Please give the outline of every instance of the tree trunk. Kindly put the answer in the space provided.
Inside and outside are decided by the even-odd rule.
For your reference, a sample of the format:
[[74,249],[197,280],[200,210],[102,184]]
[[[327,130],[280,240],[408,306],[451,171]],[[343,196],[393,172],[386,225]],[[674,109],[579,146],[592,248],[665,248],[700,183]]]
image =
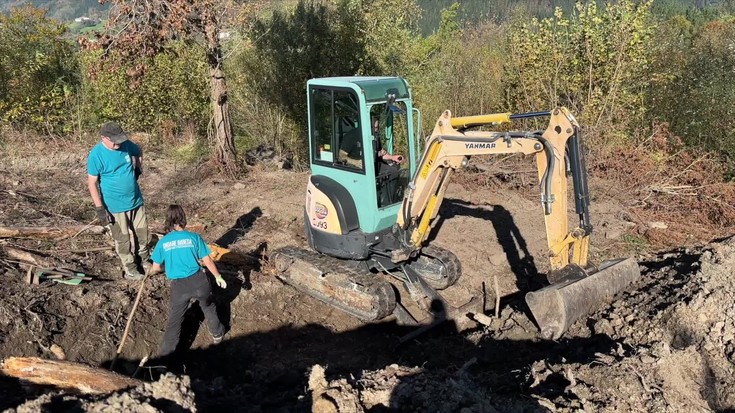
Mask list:
[[228,94],[225,76],[222,67],[222,52],[219,40],[219,31],[215,23],[207,25],[206,32],[208,43],[208,60],[210,71],[210,97],[213,113],[213,124],[215,144],[215,163],[222,171],[232,175],[237,175],[240,170],[235,149],[230,122],[228,100]]

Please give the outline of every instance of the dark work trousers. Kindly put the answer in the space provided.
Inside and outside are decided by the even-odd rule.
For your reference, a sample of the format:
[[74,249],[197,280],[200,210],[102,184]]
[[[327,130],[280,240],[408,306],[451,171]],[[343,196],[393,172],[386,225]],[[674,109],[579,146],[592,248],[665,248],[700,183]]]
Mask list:
[[225,332],[225,328],[218,318],[213,300],[212,289],[206,274],[202,269],[195,274],[186,278],[171,280],[171,291],[169,315],[163,340],[160,350],[160,357],[172,354],[176,349],[180,336],[182,323],[191,299],[197,300],[204,314],[210,334],[216,337],[222,336]]

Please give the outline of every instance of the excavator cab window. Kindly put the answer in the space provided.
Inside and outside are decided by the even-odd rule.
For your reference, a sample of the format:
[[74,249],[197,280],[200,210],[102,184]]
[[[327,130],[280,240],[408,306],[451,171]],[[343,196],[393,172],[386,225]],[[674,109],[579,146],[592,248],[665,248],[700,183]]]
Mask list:
[[375,161],[377,200],[377,207],[381,208],[396,204],[402,200],[404,192],[408,184],[410,167],[408,152],[408,119],[406,113],[406,105],[402,102],[389,101],[388,103],[375,105],[370,108],[371,126],[373,137],[373,146],[376,152]]
[[354,92],[350,90],[312,88],[310,92],[312,105],[312,152],[314,156],[313,162],[326,164],[340,168],[364,173],[364,155],[363,151],[358,99]]

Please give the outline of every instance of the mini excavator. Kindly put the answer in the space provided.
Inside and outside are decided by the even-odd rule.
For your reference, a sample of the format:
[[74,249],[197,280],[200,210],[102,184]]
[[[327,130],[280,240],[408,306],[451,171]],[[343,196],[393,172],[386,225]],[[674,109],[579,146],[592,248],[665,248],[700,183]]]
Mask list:
[[[414,125],[420,125],[420,113],[413,105],[411,91],[406,81],[398,77],[335,77],[308,80],[307,87],[310,169],[304,213],[305,234],[310,250],[290,246],[274,251],[272,256],[279,278],[299,290],[365,321],[376,321],[395,314],[397,321],[407,324],[426,325],[426,320],[451,319],[467,313],[477,300],[457,308],[449,305],[438,291],[455,284],[461,276],[461,263],[450,250],[426,242],[454,170],[465,167],[473,156],[523,153],[535,156],[540,184],[540,201],[545,220],[551,270],[547,273],[548,286],[526,293],[526,301],[544,338],[558,339],[574,321],[594,310],[641,276],[634,258],[611,260],[596,266],[588,262],[589,240],[592,229],[589,210],[589,195],[580,127],[573,116],[562,106],[549,112],[509,113],[455,117],[447,110],[438,119],[431,135],[424,141],[416,138]],[[479,127],[498,127],[516,120],[542,117],[550,119],[545,131],[490,131],[470,130]],[[401,292],[389,279],[404,289],[427,317],[414,317],[401,302]],[[568,210],[568,177],[571,177],[577,224],[570,229]]]

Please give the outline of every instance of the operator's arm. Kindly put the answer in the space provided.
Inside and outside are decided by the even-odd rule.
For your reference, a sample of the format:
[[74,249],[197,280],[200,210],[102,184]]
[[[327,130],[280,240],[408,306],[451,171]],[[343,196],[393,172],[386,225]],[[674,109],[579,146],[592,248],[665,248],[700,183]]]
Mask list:
[[157,274],[158,273],[162,271],[162,266],[159,264],[154,262],[150,268],[149,271],[149,275]]
[[133,162],[135,178],[136,180],[142,175],[143,171],[143,152],[141,148],[136,143],[135,148],[135,153],[133,157]]
[[378,153],[378,157],[381,159],[385,161],[389,161],[394,162],[400,164],[402,163],[404,159],[402,155],[397,155],[389,154],[385,149],[381,149]]

